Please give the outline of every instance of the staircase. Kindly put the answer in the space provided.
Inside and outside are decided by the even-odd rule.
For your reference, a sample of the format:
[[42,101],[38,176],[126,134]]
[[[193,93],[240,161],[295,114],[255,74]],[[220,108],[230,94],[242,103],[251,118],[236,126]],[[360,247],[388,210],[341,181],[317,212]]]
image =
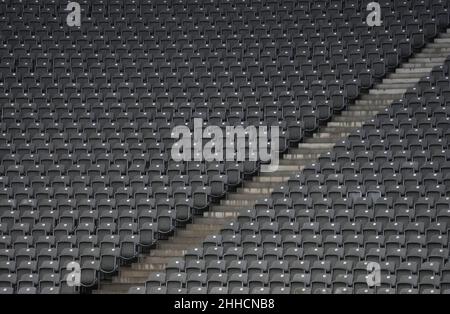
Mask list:
[[340,115],[336,115],[323,127],[295,148],[291,148],[280,160],[280,164],[277,172],[263,173],[246,182],[235,192],[228,194],[226,199],[222,200],[216,205],[212,205],[209,211],[204,212],[203,217],[196,217],[193,223],[187,225],[185,229],[177,229],[173,237],[166,240],[160,240],[156,249],[150,251],[150,254],[140,256],[137,262],[121,267],[117,276],[113,277],[111,281],[102,281],[99,287],[94,293],[126,293],[131,286],[143,286],[150,273],[163,271],[169,260],[176,257],[181,258],[187,249],[201,245],[202,241],[207,235],[218,233],[223,225],[239,215],[240,209],[252,207],[258,199],[269,196],[273,189],[289,179],[294,173],[299,172],[309,163],[318,159],[319,155],[330,151],[337,141],[348,136],[354,130],[362,126],[363,122],[371,118],[389,105],[395,100],[401,98],[407,89],[414,86],[420,79],[430,73],[433,66],[443,64],[445,59],[450,53],[450,28],[448,30],[426,46],[398,68],[370,90],[362,95],[344,111]]

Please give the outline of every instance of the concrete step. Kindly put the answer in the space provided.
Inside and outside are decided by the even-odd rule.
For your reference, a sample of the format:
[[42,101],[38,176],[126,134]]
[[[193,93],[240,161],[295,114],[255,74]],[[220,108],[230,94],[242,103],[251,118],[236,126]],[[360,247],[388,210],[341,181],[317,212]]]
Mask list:
[[[305,159],[301,157],[306,155],[302,154],[287,154],[282,158],[287,162],[289,161],[287,160],[292,160],[292,162],[296,162],[304,164],[308,164],[316,160],[320,155],[318,153],[314,159]],[[281,162],[283,160],[280,160],[280,164]]]
[[112,281],[113,284],[117,283],[120,284],[134,284],[135,286],[144,285],[148,277],[146,276],[142,277],[114,277]]
[[334,143],[300,143],[297,148],[310,150],[312,149],[317,150],[326,150],[334,146]]
[[[183,255],[186,250],[180,249],[157,249],[155,250],[151,250],[150,252],[150,256],[157,257],[174,257]],[[186,232],[189,231],[193,231],[191,230],[182,230]]]
[[278,183],[287,181],[292,174],[291,175],[285,176],[286,175],[264,176],[259,176],[254,178],[253,180],[256,182],[274,182]]
[[267,197],[267,195],[263,193],[259,194],[255,193],[248,194],[234,193],[230,193],[230,194],[227,199],[228,200],[257,200],[262,198]]
[[[391,104],[392,103],[392,99],[368,99],[364,100],[362,99],[358,99],[355,103],[355,105],[368,106],[385,106],[385,107]],[[371,97],[373,97],[372,95]]]
[[406,90],[406,88],[401,88],[403,89],[372,89],[369,91],[369,95],[377,95],[375,96],[384,95],[399,95],[401,96]]
[[[214,205],[208,209],[212,212],[221,212],[240,211],[241,209],[248,208],[248,206],[243,206],[229,205],[221,204],[219,205]],[[205,217],[207,216],[202,216]],[[204,213],[206,213],[205,211]]]
[[364,100],[379,100],[383,99],[384,100],[388,100],[392,101],[396,99],[401,98],[403,95],[403,93],[382,93],[378,94],[365,94],[361,96],[361,99]]
[[[450,48],[450,37],[445,38],[447,37],[440,36],[440,38],[436,38],[434,41],[435,44],[443,43],[447,43]],[[445,35],[444,33],[443,35]],[[432,45],[431,43],[430,45]]]
[[[178,244],[189,245],[193,243],[198,243],[195,241],[197,241],[201,240],[201,237],[189,237],[185,238],[179,237],[172,237],[163,243],[158,246],[164,249],[165,245],[172,244]],[[199,219],[203,219],[203,217],[196,217],[195,221],[197,221]]]
[[384,83],[384,81],[380,84],[378,84],[374,87],[377,89],[387,90],[388,89],[400,89],[405,90],[410,87],[415,85],[413,84],[415,83],[407,83],[409,82],[401,83]]
[[217,211],[213,212],[204,212],[204,217],[213,218],[224,218],[224,217],[232,219],[238,217],[239,213],[239,211],[230,211],[226,212]]
[[386,108],[389,105],[375,105],[371,104],[373,105],[354,105],[349,108],[346,112],[363,111],[367,110],[380,111]]
[[299,166],[299,170],[292,170],[278,171],[274,173],[266,172],[268,173],[261,173],[260,176],[263,177],[271,177],[275,174],[278,177],[283,177],[288,178],[294,174],[302,170],[303,168],[303,166]]
[[[212,231],[208,230],[199,230],[195,229],[197,230],[180,230],[177,234],[182,237],[196,237],[200,236],[200,235],[204,237],[208,235]],[[177,256],[176,254],[175,256]]]
[[129,288],[136,286],[136,283],[103,283],[101,286],[101,291],[97,290],[96,294],[124,294],[128,292]]
[[409,60],[408,59],[408,63],[431,63],[429,62],[436,63],[443,63],[445,59],[445,57],[433,57],[429,58],[421,57],[416,57],[418,58],[413,58]]
[[[195,224],[201,224],[218,225],[222,225],[230,221],[228,220],[230,219],[213,219],[201,217],[195,217]],[[179,239],[182,240],[182,238]]]
[[362,126],[363,122],[359,121],[348,122],[347,120],[346,122],[340,121],[332,121],[334,122],[330,122],[326,125],[329,127],[358,127]]
[[144,270],[146,269],[139,270],[127,268],[126,269],[120,270],[119,273],[119,277],[129,277],[133,278],[134,277],[141,278],[143,277],[148,278],[149,275],[153,273],[157,273],[159,271],[153,270]]
[[243,186],[246,188],[274,188],[279,186],[281,184],[278,182],[262,182],[248,181],[250,182],[245,182]]
[[434,42],[432,43],[427,44],[426,48],[423,50],[430,48],[446,48],[450,49],[450,40],[449,42],[447,38],[436,38]]
[[416,68],[397,68],[395,71],[395,73],[412,73],[410,74],[417,73],[425,73],[425,74],[430,72],[431,68],[432,67],[420,67]]
[[310,163],[311,161],[312,160],[306,159],[292,159],[294,158],[286,159],[284,158],[279,161],[280,166],[281,165],[305,165]]
[[166,264],[173,258],[171,257],[166,257],[145,255],[146,256],[143,256],[139,257],[139,263],[144,264],[150,264],[155,265]]
[[346,136],[350,133],[346,132],[319,132],[321,133],[317,133],[313,134],[313,139],[334,138],[337,138]]
[[414,73],[392,73],[388,75],[388,78],[393,79],[413,78],[417,78],[419,79],[423,77],[430,72],[416,72]]
[[186,230],[198,230],[196,229],[205,230],[209,230],[213,231],[219,228],[220,230],[220,225],[216,224],[202,224],[197,223],[193,224],[189,224],[186,226]]
[[442,45],[436,45],[438,46],[433,46],[423,49],[423,52],[426,53],[450,53],[450,47],[445,46],[445,47],[440,46]]
[[357,127],[345,126],[329,126],[329,123],[332,123],[330,122],[320,130],[322,131],[320,132],[347,132],[352,129],[354,129]]
[[161,245],[160,249],[164,250],[175,249],[181,250],[182,249],[187,249],[191,247],[193,247],[197,245],[198,238],[194,238],[195,240],[190,243],[185,243],[187,242],[182,243],[178,243],[168,242]]
[[372,115],[367,115],[363,116],[357,116],[359,117],[353,116],[339,116],[335,118],[335,121],[338,122],[351,122],[360,121],[364,121],[370,117],[372,117]]
[[367,106],[366,110],[358,110],[350,111],[350,110],[342,112],[342,116],[358,117],[363,116],[371,115],[372,116],[376,115],[379,111],[375,110],[369,110],[371,106]]
[[416,57],[423,58],[431,58],[442,57],[443,53],[441,52],[425,52],[427,53],[421,52],[416,54]]
[[342,137],[338,136],[334,137],[331,136],[327,138],[309,138],[305,140],[305,143],[329,143],[331,141],[335,141]]
[[[299,156],[296,158],[302,158],[313,159],[320,154],[329,150],[329,148],[328,147],[322,148],[313,148],[309,149],[302,146],[303,147],[293,148],[292,149],[288,151],[290,155],[295,154],[299,155],[300,154],[304,156]],[[311,144],[309,143],[302,143],[305,144]]]
[[238,193],[247,194],[263,194],[266,196],[270,194],[274,189],[275,188],[260,187],[262,188],[238,188],[237,191]]
[[222,205],[231,205],[241,207],[249,207],[253,206],[256,202],[256,199],[253,199],[249,200],[221,200],[220,203]]
[[159,272],[164,270],[166,265],[166,263],[133,263],[130,268],[133,270],[143,270],[155,272]]
[[431,67],[435,66],[440,65],[443,63],[441,62],[433,62],[429,61],[431,62],[414,63],[402,64],[401,68],[420,68]]
[[335,133],[333,132],[340,133],[346,133],[350,132],[355,129],[357,128],[353,127],[330,127],[328,126],[322,129],[323,132],[328,132]]
[[383,84],[414,84],[418,82],[420,78],[414,77],[416,78],[384,78],[382,81]]
[[291,154],[284,154],[282,158],[281,160],[280,158],[280,163],[281,165],[283,161],[287,162],[287,164],[291,164],[292,162],[293,161],[305,163],[307,163],[316,159],[318,155],[317,153],[310,153],[312,154],[307,154],[297,155],[295,156]]

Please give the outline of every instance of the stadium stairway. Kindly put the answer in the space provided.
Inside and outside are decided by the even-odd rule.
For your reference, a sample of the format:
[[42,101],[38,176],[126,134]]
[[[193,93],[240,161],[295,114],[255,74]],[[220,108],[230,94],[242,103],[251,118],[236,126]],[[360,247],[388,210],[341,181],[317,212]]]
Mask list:
[[239,214],[240,210],[252,207],[258,199],[268,197],[274,188],[287,181],[292,174],[300,171],[308,164],[318,159],[320,155],[327,152],[341,139],[346,137],[353,131],[397,99],[401,98],[407,89],[414,86],[421,78],[427,76],[434,66],[442,65],[445,59],[450,53],[450,29],[445,33],[440,34],[432,43],[428,43],[420,52],[416,53],[407,61],[367,92],[362,93],[358,99],[352,103],[339,115],[334,115],[329,122],[299,144],[297,148],[292,148],[280,158],[279,169],[275,172],[261,174],[244,183],[236,192],[229,193],[219,204],[211,206],[209,210],[203,213],[203,217],[195,217],[193,223],[187,225],[185,229],[178,229],[174,235],[168,239],[159,241],[157,248],[151,250],[149,254],[139,256],[138,260],[130,265],[125,265],[121,267],[118,274],[110,279],[102,281],[98,289],[92,292],[101,294],[112,293],[126,293],[131,286],[143,286],[150,273],[163,271],[169,260],[176,257],[181,258],[187,249],[199,246],[207,235],[218,233],[223,225]]

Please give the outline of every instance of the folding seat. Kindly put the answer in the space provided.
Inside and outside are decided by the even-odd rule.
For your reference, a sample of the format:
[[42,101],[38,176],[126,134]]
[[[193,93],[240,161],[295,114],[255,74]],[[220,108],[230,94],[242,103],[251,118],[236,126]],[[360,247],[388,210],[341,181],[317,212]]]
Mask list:
[[33,237],[27,236],[17,236],[14,241],[13,245],[12,245],[15,250],[19,251],[20,249],[24,249],[29,248],[33,246]]
[[427,236],[427,241],[426,245],[428,250],[431,250],[437,248],[442,248],[444,247],[447,240],[448,240],[448,236],[446,235],[441,235],[433,234],[435,235]]
[[13,249],[0,249],[0,261],[10,261],[14,260],[15,252],[15,250]]
[[[144,294],[146,293],[145,288],[146,287],[130,287],[127,293],[130,294]],[[152,291],[152,293],[158,293],[153,291]],[[157,287],[160,288],[162,287]]]
[[321,174],[319,174],[320,170],[320,164],[318,163],[310,163],[312,164],[307,164],[303,170],[303,173],[306,178],[305,182],[308,188],[313,187],[311,186],[321,184],[325,182],[325,177]]
[[[443,211],[449,208],[449,204],[448,202],[450,199],[449,197],[442,197],[438,199],[437,199],[435,204],[436,208],[438,211],[439,212]],[[446,214],[444,213],[443,213],[444,215]]]
[[30,235],[30,225],[27,223],[17,223],[12,225],[9,233],[13,242],[17,241],[16,240],[19,236],[23,236]]
[[[292,225],[292,221],[295,220],[295,211],[291,209],[278,209],[277,207],[277,215],[275,219],[281,227],[279,231],[280,231],[281,234],[285,228],[286,229],[285,233],[290,231],[288,230],[295,231],[289,226]],[[248,219],[253,219],[254,221],[256,217],[254,212],[252,217],[251,215],[251,210],[249,210],[244,214],[244,217],[248,217]],[[239,219],[241,222],[242,213]],[[278,205],[280,204],[276,204],[276,206]],[[246,213],[247,216],[245,216]]]
[[436,221],[441,223],[444,224],[444,223],[448,226],[450,223],[450,209],[440,208],[436,203],[436,207],[439,208],[436,215]]
[[435,263],[439,263],[443,264],[446,258],[447,255],[448,257],[448,249],[442,248],[434,248],[436,249],[432,249],[428,256],[428,261],[431,262]]
[[3,234],[0,238],[0,249],[5,249],[9,247],[11,247],[11,237],[8,235],[6,235],[7,233],[6,225],[0,224],[0,230],[1,234]]
[[365,187],[366,186],[355,186],[347,189],[347,194],[346,196],[354,201],[359,198],[366,194]]
[[7,260],[3,261],[4,260],[0,261],[0,275],[6,275],[11,273],[15,273],[17,268],[16,265],[15,261],[11,261]]
[[422,163],[420,167],[420,171],[424,177],[428,174],[437,173],[438,168],[438,164],[431,161],[430,162],[426,161],[427,162]]
[[413,202],[414,204],[414,199],[411,197],[402,197],[404,198],[399,198],[394,201],[393,204],[393,209],[398,212],[399,211],[403,211],[408,210],[414,208]]
[[418,277],[414,275],[407,275],[405,276],[397,277],[397,285],[396,283],[398,293],[401,293],[410,289],[414,289],[418,284]]
[[286,209],[292,208],[292,200],[289,198],[279,198],[281,199],[276,199],[273,205],[273,209],[276,211],[280,211]]
[[211,195],[215,197],[221,197],[226,193],[227,187],[228,177],[224,175],[216,175],[218,176],[214,176],[210,179],[209,184],[211,188]]
[[414,262],[418,264],[421,264],[426,258],[428,254],[428,250],[426,249],[415,247],[413,247],[407,250],[407,257],[408,261]]
[[[176,273],[183,272],[184,272],[185,268],[185,262],[182,260],[177,259],[169,261],[169,262],[166,267],[165,273],[166,277]],[[158,285],[165,283],[165,279],[161,279],[161,281],[159,281]],[[164,273],[156,273],[156,276],[159,278]],[[150,285],[150,281],[147,281],[147,284]]]
[[[204,250],[203,257],[206,263],[208,263],[214,260],[221,260],[224,255],[224,251],[223,247],[219,246],[209,246],[211,247],[206,247]],[[188,266],[189,265],[185,266],[188,267]]]
[[419,293],[433,293],[433,291],[439,291],[439,290],[441,286],[441,277],[438,275],[427,275],[420,279],[418,284],[419,288]]
[[311,276],[310,274],[302,273],[291,274],[291,291],[294,291],[294,293],[297,293],[297,289],[299,290],[303,288],[309,287],[311,283]]
[[343,224],[348,222],[353,219],[355,214],[353,209],[351,208],[343,208],[339,209],[336,209],[335,212],[334,216],[334,220],[336,223]]
[[235,221],[231,221],[223,226],[221,232],[222,236],[230,236],[237,235],[239,236],[240,225],[239,222]]
[[[59,262],[55,260],[38,260],[38,270],[39,274],[40,283],[42,283],[42,279],[46,276],[55,274],[59,272]],[[42,256],[44,256],[45,255],[40,253],[38,257],[38,259]],[[47,255],[51,258],[53,257],[49,255]],[[53,256],[56,258],[56,255]],[[59,279],[58,282],[59,284]]]
[[264,222],[260,224],[259,232],[263,239],[268,239],[268,237],[271,237],[277,233],[279,229],[279,226],[277,222]]
[[368,250],[370,250],[372,248],[377,248],[384,247],[385,243],[385,239],[383,235],[369,235],[365,240],[364,247]]
[[409,236],[416,235],[423,235],[425,231],[425,227],[423,223],[415,222],[411,222],[405,226],[405,235],[408,239]]
[[337,274],[333,279],[332,284],[334,293],[342,293],[342,290],[345,289],[351,288],[353,284],[353,275],[351,274]]
[[22,287],[18,289],[17,294],[37,294],[37,289],[34,287]]
[[220,235],[208,235],[203,242],[203,248],[204,250],[207,248],[211,247],[215,247],[222,246],[222,236]]
[[249,288],[252,293],[255,293],[268,294],[270,290],[268,287],[263,286],[268,285],[269,281],[268,274],[264,273],[259,273],[261,274],[256,274],[252,276],[250,276],[248,283]]
[[320,226],[318,222],[304,222],[301,228],[301,236],[305,239],[306,236],[314,236],[319,234],[320,230]]
[[[424,262],[421,266],[419,272],[419,279],[421,282],[424,278],[428,277],[437,276],[440,274],[440,263],[428,262]],[[432,288],[434,287],[429,287]]]
[[[0,222],[4,225],[6,230],[10,230],[8,231],[11,232],[11,230],[15,224],[16,221],[19,221],[19,211],[15,210],[7,211],[5,210],[0,217]],[[12,204],[15,202],[9,202],[8,203]]]
[[326,198],[326,196],[328,193],[326,185],[323,185],[319,186],[310,186],[312,187],[308,188],[309,192],[309,196],[312,198],[313,202]]
[[366,254],[367,261],[371,261],[380,263],[380,261],[385,259],[386,253],[386,249],[384,248],[375,248],[368,250],[368,252]]
[[288,181],[288,185],[289,189],[293,189],[294,187],[298,187],[302,186],[305,181],[305,175],[301,174],[296,174],[296,175],[289,178]]
[[187,277],[186,283],[186,287],[191,294],[192,289],[195,289],[202,288],[202,286],[206,286],[207,280],[207,275],[206,273],[198,272],[193,272],[195,273],[188,274]]
[[395,265],[395,267],[398,267],[406,258],[406,249],[402,248],[398,248],[394,249],[387,249],[386,256],[386,261]]
[[432,186],[426,186],[425,189],[425,196],[436,200],[440,198],[441,197],[445,196],[445,186],[443,185],[436,185]]
[[275,187],[271,194],[271,200],[272,198],[275,202],[276,201],[287,197],[289,192],[287,187],[282,185],[283,186]]
[[51,287],[42,287],[39,292],[39,294],[60,294],[60,288],[55,286]]
[[[145,287],[146,293],[149,293],[151,288],[163,287],[163,286],[166,282],[166,274],[163,272],[158,272],[154,273],[151,273],[145,283]],[[177,273],[171,274],[170,278],[171,277],[176,278],[178,274],[184,274],[180,272],[181,273]],[[168,278],[169,276],[167,276],[167,280]]]
[[230,288],[232,292],[233,293],[240,293],[236,289],[244,288],[248,283],[248,274],[244,273],[235,273],[230,275],[229,276],[227,284],[229,290]]
[[[265,235],[261,234],[261,236],[263,236],[262,242],[261,242],[264,249],[269,249],[279,247],[283,246],[282,245],[282,236],[279,234],[269,234]],[[262,229],[264,230],[264,225]]]
[[[420,214],[419,219],[416,219],[419,221],[426,220],[422,222],[424,223],[426,228],[427,228],[426,232],[426,236],[428,240],[433,236],[446,235],[448,230],[447,223],[445,222],[431,222],[432,219],[433,221],[435,216],[435,212],[434,210],[430,210],[430,212],[429,212],[424,215],[425,214]],[[425,219],[421,218],[425,216]]]
[[17,275],[15,274],[3,274],[1,275],[0,276],[0,287],[3,288],[12,288],[16,286],[17,280]]
[[245,240],[246,236],[248,236],[257,235],[255,234],[259,233],[260,228],[260,224],[259,223],[255,221],[256,222],[251,221],[253,222],[245,223],[241,226],[240,227],[240,231],[241,235]]

